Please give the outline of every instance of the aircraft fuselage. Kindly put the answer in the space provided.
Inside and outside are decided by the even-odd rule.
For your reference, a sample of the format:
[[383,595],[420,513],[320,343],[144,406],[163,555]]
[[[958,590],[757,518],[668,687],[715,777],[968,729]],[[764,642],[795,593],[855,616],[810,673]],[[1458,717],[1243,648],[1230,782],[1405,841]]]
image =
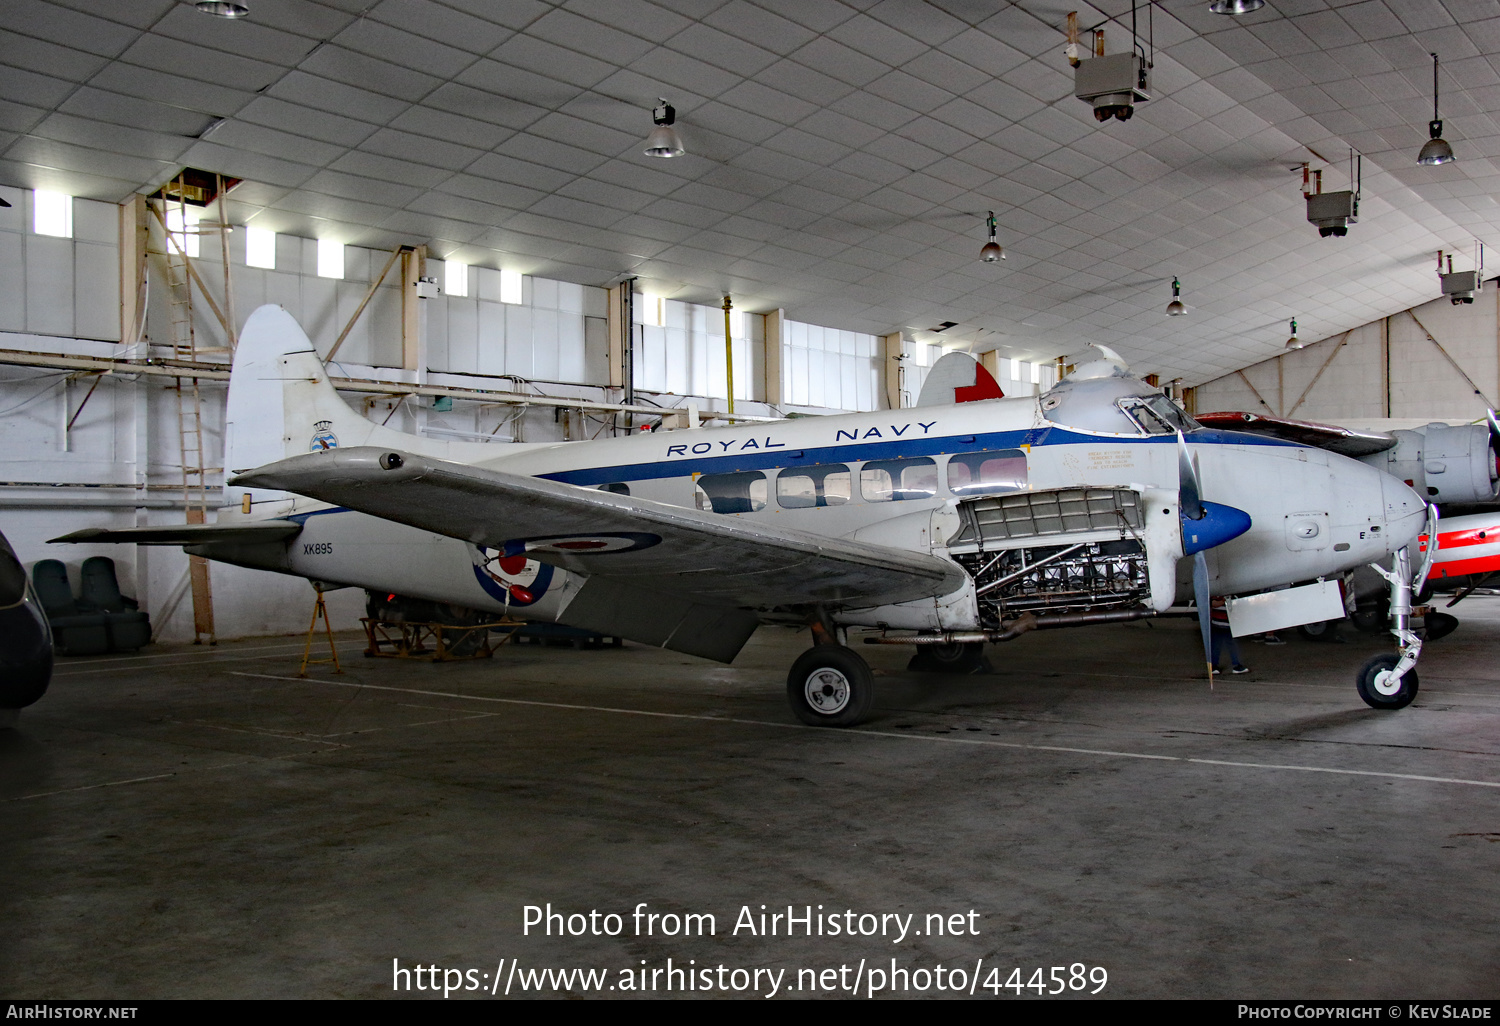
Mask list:
[[[1144,431],[1121,413],[1112,430],[1057,423],[1046,416],[1038,396],[945,406],[810,418],[750,426],[643,433],[615,439],[536,446],[478,462],[485,468],[611,491],[751,521],[764,519],[817,534],[856,538],[947,555],[961,504],[975,496],[1084,487],[1137,489],[1170,516],[1179,484],[1176,435]],[[1185,433],[1188,449],[1198,458],[1204,497],[1248,512],[1251,530],[1208,553],[1213,592],[1232,595],[1342,574],[1415,541],[1426,514],[1421,498],[1400,482],[1358,461],[1268,437],[1199,428]],[[569,575],[565,571],[352,511],[299,499],[277,514],[303,523],[303,531],[287,543],[201,550],[216,558],[315,579],[542,619],[555,619],[566,600]],[[934,616],[931,626],[956,627],[952,609]],[[219,523],[232,522],[240,513],[225,509]]]

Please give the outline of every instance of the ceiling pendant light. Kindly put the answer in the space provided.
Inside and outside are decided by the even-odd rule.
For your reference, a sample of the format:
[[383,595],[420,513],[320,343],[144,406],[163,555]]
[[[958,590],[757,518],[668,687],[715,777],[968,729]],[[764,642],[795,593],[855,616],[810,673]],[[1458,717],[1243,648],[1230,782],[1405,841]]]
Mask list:
[[1177,277],[1174,276],[1172,283],[1172,294],[1173,298],[1166,308],[1166,315],[1172,317],[1181,316],[1187,313],[1187,309],[1180,299],[1180,283]]
[[997,222],[993,211],[988,211],[987,223],[989,234],[988,242],[982,247],[980,257],[983,262],[994,262],[1007,258],[1004,250],[998,243],[996,238],[997,228]]
[[1305,344],[1297,337],[1297,323],[1294,317],[1290,322],[1290,327],[1291,335],[1285,345],[1285,349],[1295,350],[1299,350],[1303,348]]
[[1265,0],[1214,0],[1208,7],[1212,13],[1237,16],[1247,14],[1259,10],[1264,6]]
[[1417,162],[1421,165],[1434,166],[1451,162],[1456,159],[1450,145],[1441,138],[1443,125],[1438,113],[1438,54],[1431,53],[1434,63],[1434,109],[1433,120],[1429,123],[1430,140],[1422,146]]
[[683,155],[685,151],[681,140],[673,127],[675,120],[675,109],[662,97],[659,107],[653,109],[652,115],[655,126],[646,140],[645,155],[654,157],[669,158]]
[[198,11],[218,17],[233,19],[246,17],[249,12],[247,7],[241,4],[222,0],[200,0],[194,5]]

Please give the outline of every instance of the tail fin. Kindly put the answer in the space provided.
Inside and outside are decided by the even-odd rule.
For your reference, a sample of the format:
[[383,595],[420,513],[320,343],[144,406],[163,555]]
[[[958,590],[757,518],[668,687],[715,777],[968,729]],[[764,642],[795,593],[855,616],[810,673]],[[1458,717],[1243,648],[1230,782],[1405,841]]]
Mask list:
[[[290,313],[276,304],[259,307],[248,319],[239,337],[228,390],[225,431],[225,477],[308,451],[363,445],[397,448],[407,452],[464,462],[487,460],[516,451],[512,446],[440,440],[406,433],[375,424],[346,404],[330,382],[328,372],[304,331]],[[238,506],[249,492],[255,505],[286,500],[286,493],[265,490],[225,487],[225,503]]]
[[929,369],[916,404],[920,407],[958,403],[1005,397],[1003,391],[988,370],[970,355],[953,350],[943,356]]

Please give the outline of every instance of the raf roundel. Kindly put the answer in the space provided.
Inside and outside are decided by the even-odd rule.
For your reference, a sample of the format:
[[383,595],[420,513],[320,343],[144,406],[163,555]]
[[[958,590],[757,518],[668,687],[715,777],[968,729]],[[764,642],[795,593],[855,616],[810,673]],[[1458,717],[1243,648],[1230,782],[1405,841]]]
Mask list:
[[658,535],[636,532],[619,532],[593,535],[568,535],[518,540],[507,543],[506,550],[542,555],[587,555],[621,553],[647,548],[657,544],[662,540]]
[[471,544],[470,549],[475,577],[486,593],[509,606],[523,607],[532,605],[544,596],[553,579],[554,567],[528,558],[522,553],[508,553]]

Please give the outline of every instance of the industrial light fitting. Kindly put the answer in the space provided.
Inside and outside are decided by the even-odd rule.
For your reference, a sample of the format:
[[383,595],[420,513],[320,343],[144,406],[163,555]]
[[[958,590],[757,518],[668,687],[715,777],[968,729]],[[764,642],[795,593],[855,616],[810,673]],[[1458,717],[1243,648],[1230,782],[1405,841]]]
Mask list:
[[988,242],[981,249],[980,257],[983,262],[994,262],[1007,258],[1003,248],[997,241],[997,222],[993,211],[988,211],[987,223],[989,237]]
[[1450,298],[1451,303],[1456,305],[1473,303],[1477,292],[1481,291],[1483,283],[1484,251],[1482,243],[1476,243],[1476,252],[1475,256],[1476,270],[1454,272],[1451,252],[1446,257],[1446,272],[1444,268],[1444,252],[1440,250],[1438,254],[1438,273],[1442,293]]
[[1187,313],[1187,307],[1181,302],[1180,295],[1180,283],[1177,277],[1174,276],[1172,283],[1172,294],[1173,298],[1166,308],[1166,315],[1173,317],[1183,315]]
[[1212,13],[1237,16],[1255,12],[1264,6],[1265,0],[1215,0],[1208,6]]
[[1438,54],[1431,53],[1434,64],[1434,110],[1433,119],[1429,124],[1430,140],[1421,148],[1417,161],[1420,165],[1435,166],[1451,162],[1456,159],[1450,145],[1442,137],[1443,123],[1439,117],[1438,106],[1439,89],[1438,80]]
[[242,4],[220,0],[200,0],[194,5],[198,11],[214,16],[231,19],[245,18],[249,12],[248,8]]
[[1357,223],[1362,187],[1362,155],[1350,150],[1350,174],[1352,189],[1324,192],[1322,188],[1322,170],[1311,171],[1306,163],[1301,165],[1307,220],[1319,230],[1320,237],[1345,237],[1348,233],[1348,226]]
[[1305,344],[1297,337],[1297,323],[1294,317],[1290,322],[1290,328],[1291,334],[1285,345],[1285,349],[1295,350],[1299,350],[1303,348]]
[[670,158],[682,155],[686,153],[681,140],[673,127],[675,120],[675,109],[662,97],[659,106],[653,109],[652,115],[655,126],[647,138],[644,155],[662,158]]
[[[1147,2],[1148,30],[1144,39],[1137,31],[1137,0],[1131,0],[1131,50],[1106,56],[1104,24],[1080,31],[1075,13],[1068,15],[1067,28],[1068,44],[1064,51],[1074,69],[1075,96],[1093,106],[1095,119],[1103,124],[1112,118],[1124,121],[1132,117],[1136,103],[1151,100],[1150,72],[1154,64],[1154,3]],[[1093,38],[1090,57],[1083,59],[1084,48],[1080,44],[1081,32],[1090,32]]]

